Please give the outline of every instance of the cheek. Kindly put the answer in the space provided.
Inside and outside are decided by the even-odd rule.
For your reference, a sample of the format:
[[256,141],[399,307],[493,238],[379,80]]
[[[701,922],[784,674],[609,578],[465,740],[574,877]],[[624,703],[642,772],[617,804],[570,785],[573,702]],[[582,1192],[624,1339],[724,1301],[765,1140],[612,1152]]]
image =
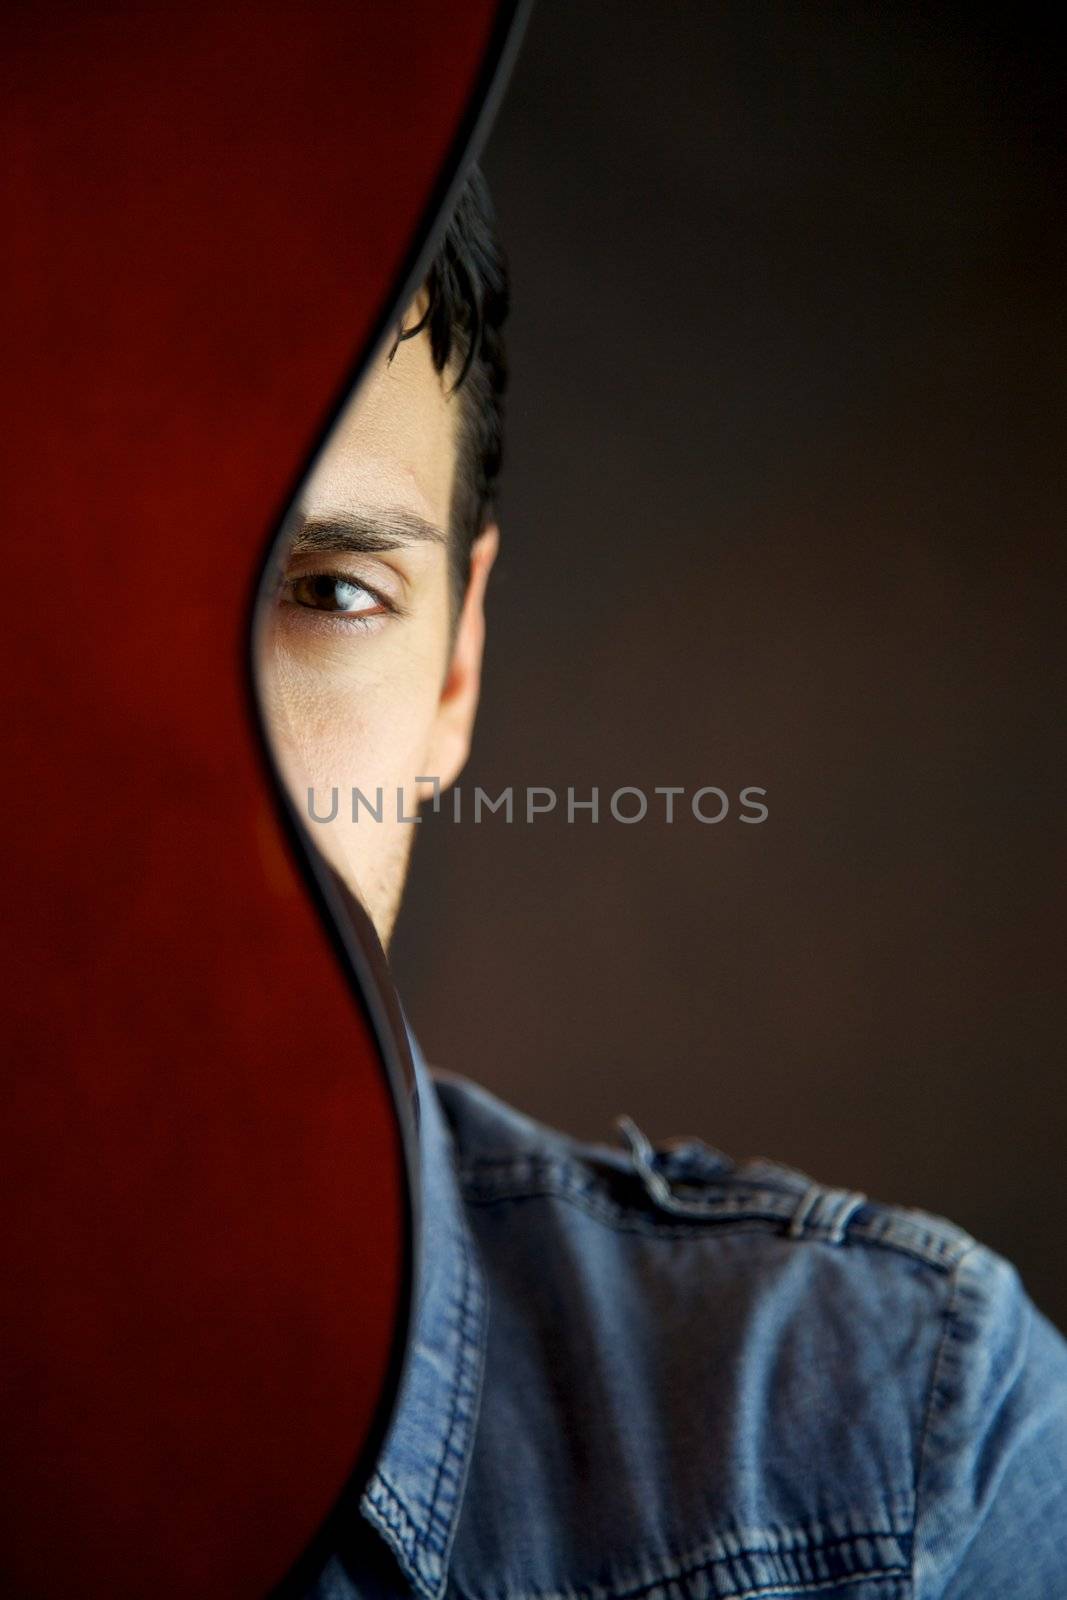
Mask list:
[[436,652],[408,639],[406,646],[370,637],[316,650],[311,660],[301,647],[275,646],[264,679],[265,707],[275,753],[294,798],[304,803],[308,786],[320,791],[358,787],[371,797],[379,786],[386,791],[389,805],[401,785],[414,796],[414,779],[423,773],[438,704],[443,665]]
[[379,663],[373,671],[364,656],[358,670],[323,670],[321,661],[313,667],[292,653],[275,650],[263,687],[274,755],[298,813],[315,844],[365,906],[385,943],[396,912],[417,825],[400,819],[416,814],[418,777],[424,774],[438,698],[437,669],[414,671],[410,651],[405,660]]

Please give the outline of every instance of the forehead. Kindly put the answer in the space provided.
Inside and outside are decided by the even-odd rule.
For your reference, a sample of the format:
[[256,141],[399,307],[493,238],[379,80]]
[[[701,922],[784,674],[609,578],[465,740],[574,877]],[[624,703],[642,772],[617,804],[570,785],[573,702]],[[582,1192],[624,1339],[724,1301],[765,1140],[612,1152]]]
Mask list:
[[426,333],[399,343],[390,361],[388,342],[374,358],[340,416],[313,471],[302,498],[308,509],[383,504],[402,506],[442,528],[447,528],[456,468],[459,401],[448,394],[447,379],[435,370]]

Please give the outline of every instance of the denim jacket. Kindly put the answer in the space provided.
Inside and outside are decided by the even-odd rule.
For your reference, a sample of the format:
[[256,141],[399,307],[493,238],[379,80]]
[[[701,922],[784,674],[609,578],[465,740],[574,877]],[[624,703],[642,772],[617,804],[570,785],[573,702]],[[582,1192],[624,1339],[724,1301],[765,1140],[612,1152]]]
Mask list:
[[946,1220],[823,1185],[769,1160],[738,1164],[696,1139],[653,1148],[629,1119],[620,1119],[620,1147],[581,1142],[537,1123],[461,1077],[429,1071],[417,1056],[424,1225],[413,1336],[397,1408],[358,1516],[312,1591],[317,1600],[675,1600],[1048,1600],[1067,1597],[1067,1343],[1028,1298],[1013,1267]]

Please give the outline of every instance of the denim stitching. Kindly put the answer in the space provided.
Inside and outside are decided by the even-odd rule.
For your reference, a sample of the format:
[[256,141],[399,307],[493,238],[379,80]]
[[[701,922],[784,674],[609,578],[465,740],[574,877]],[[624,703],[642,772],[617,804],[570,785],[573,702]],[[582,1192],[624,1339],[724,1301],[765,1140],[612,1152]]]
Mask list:
[[[469,1156],[457,1172],[467,1199],[478,1204],[492,1203],[494,1199],[514,1199],[550,1195],[566,1198],[587,1195],[602,1207],[605,1220],[630,1215],[640,1218],[640,1210],[609,1198],[604,1191],[605,1177],[566,1157]],[[956,1224],[909,1208],[871,1201],[872,1216],[859,1217],[868,1199],[858,1191],[838,1190],[826,1193],[856,1196],[829,1230],[830,1242],[843,1243],[854,1239],[882,1245],[943,1266],[949,1271],[976,1241]],[[755,1183],[738,1170],[694,1185],[677,1178],[669,1187],[681,1204],[670,1209],[672,1215],[691,1218],[695,1226],[747,1212],[782,1219],[794,1217],[798,1196],[822,1187],[802,1174],[783,1169],[783,1177],[801,1181],[784,1182],[779,1189],[768,1179]],[[612,1176],[634,1176],[632,1160],[623,1169],[611,1164]],[[606,1156],[615,1157],[616,1152],[605,1149]]]
[[753,1221],[780,1227],[782,1222],[788,1220],[789,1213],[777,1213],[769,1208],[740,1206],[724,1214],[693,1218],[688,1222],[666,1223],[615,1207],[595,1194],[547,1185],[542,1188],[484,1194],[468,1192],[465,1198],[473,1205],[483,1206],[540,1199],[562,1199],[621,1232],[639,1233],[651,1238],[691,1238],[707,1231],[710,1224],[722,1223],[727,1227],[737,1222]]
[[[590,1189],[582,1191],[548,1184],[541,1187],[480,1193],[467,1187],[464,1198],[472,1207],[541,1199],[561,1199],[619,1232],[668,1241],[692,1239],[713,1228],[717,1232],[781,1232],[781,1223],[789,1221],[792,1211],[772,1205],[756,1207],[723,1207],[719,1212],[678,1222],[658,1221],[610,1204]],[[868,1222],[856,1222],[860,1205],[846,1223],[847,1228],[841,1243],[860,1244],[908,1256],[935,1271],[947,1274],[974,1244],[965,1235],[949,1240],[908,1219],[878,1217]]]
[[429,1505],[429,1517],[431,1524],[438,1519],[437,1507],[441,1489],[444,1464],[447,1454],[447,1443],[452,1437],[456,1422],[463,1367],[466,1356],[466,1325],[468,1310],[468,1296],[472,1267],[470,1247],[464,1247],[464,1274],[457,1309],[461,1310],[461,1320],[457,1330],[460,1347],[450,1398],[448,1416],[444,1437],[445,1443],[439,1458]]
[[914,1569],[918,1543],[916,1535],[920,1512],[920,1489],[926,1458],[935,1400],[941,1390],[943,1371],[950,1340],[957,1328],[959,1294],[964,1263],[979,1247],[974,1245],[960,1257],[951,1276],[949,1297],[944,1313],[944,1324],[935,1356],[929,1389],[927,1394],[914,1469],[914,1508],[912,1531],[912,1555],[910,1575],[913,1589],[915,1584]]
[[[776,1596],[783,1597],[824,1592],[831,1589],[840,1589],[861,1582],[909,1581],[908,1566],[897,1565],[892,1567],[870,1569],[812,1582],[806,1581],[770,1584],[741,1589],[733,1588],[708,1594],[705,1600],[772,1600]],[[598,1584],[574,1589],[570,1587],[521,1596],[521,1600],[638,1600],[656,1590],[678,1585],[709,1571],[710,1567],[720,1563],[703,1563],[675,1574],[667,1573],[634,1587],[618,1588]]]
[[392,1485],[379,1470],[367,1491],[367,1500],[379,1515],[395,1538],[394,1542],[399,1553],[409,1560],[417,1540],[414,1520],[403,1501]]
[[[636,1589],[628,1588],[611,1591],[614,1600],[625,1600],[630,1595],[664,1583],[675,1583],[714,1568],[729,1566],[751,1557],[794,1557],[798,1555],[812,1556],[830,1550],[859,1545],[860,1541],[891,1540],[900,1545],[910,1545],[910,1534],[889,1528],[881,1528],[814,1540],[802,1537],[793,1544],[746,1544],[731,1553],[719,1556],[710,1555],[707,1545],[677,1560],[677,1564],[666,1569],[653,1580],[644,1583]],[[893,1567],[880,1569],[889,1572],[906,1572],[906,1568],[899,1564]]]
[[[640,1209],[612,1201],[595,1181],[579,1184],[567,1179],[560,1181],[547,1172],[523,1184],[484,1184],[464,1176],[464,1197],[480,1203],[497,1199],[525,1198],[547,1193],[576,1198],[588,1197],[618,1216],[642,1217]],[[796,1206],[796,1196],[752,1188],[722,1196],[705,1196],[698,1200],[677,1200],[671,1212],[683,1220],[688,1218],[697,1223],[735,1214],[739,1211],[759,1211],[783,1220],[792,1216]]]
[[[479,1334],[483,1320],[484,1296],[480,1291],[473,1245],[469,1239],[463,1238],[464,1271],[461,1294],[457,1305],[461,1312],[461,1322],[458,1332],[460,1348],[442,1449],[430,1498],[426,1537],[417,1536],[417,1545],[431,1554],[435,1582],[444,1565],[452,1531],[451,1514],[457,1502],[469,1453],[457,1443],[454,1436],[459,1425],[470,1422],[479,1384],[481,1342]],[[463,1401],[468,1402],[467,1409],[461,1412]]]

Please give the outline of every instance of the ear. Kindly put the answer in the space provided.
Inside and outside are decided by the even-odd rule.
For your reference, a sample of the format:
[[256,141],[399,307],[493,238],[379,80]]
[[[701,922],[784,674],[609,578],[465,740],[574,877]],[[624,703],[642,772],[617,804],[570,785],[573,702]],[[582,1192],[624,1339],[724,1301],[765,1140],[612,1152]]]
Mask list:
[[[430,739],[428,773],[438,776],[442,791],[456,780],[468,757],[479,698],[485,635],[485,596],[488,579],[499,545],[499,528],[491,523],[471,544],[469,577]],[[420,786],[420,799],[431,798],[432,786]]]

